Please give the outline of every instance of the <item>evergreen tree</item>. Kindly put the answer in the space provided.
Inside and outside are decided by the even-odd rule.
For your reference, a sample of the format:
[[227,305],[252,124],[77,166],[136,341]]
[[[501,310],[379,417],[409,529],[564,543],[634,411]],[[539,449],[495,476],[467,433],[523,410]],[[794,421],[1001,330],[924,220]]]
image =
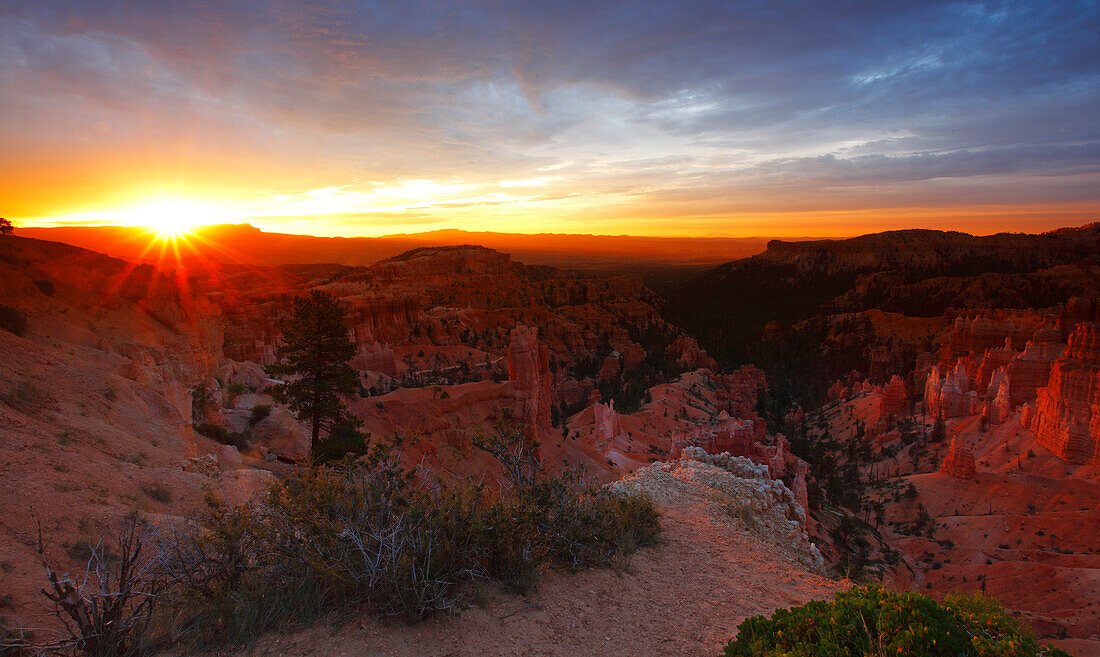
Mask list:
[[946,438],[946,429],[943,416],[941,411],[938,415],[934,423],[931,434],[931,442],[936,443],[942,443]]
[[341,395],[355,394],[359,382],[357,372],[347,363],[357,352],[344,323],[344,310],[335,297],[314,289],[309,296],[295,298],[293,315],[283,329],[283,343],[280,348],[282,361],[264,368],[268,374],[286,379],[272,391],[275,397],[288,405],[311,429],[311,448],[316,453],[323,433],[327,439],[362,424],[350,415]]

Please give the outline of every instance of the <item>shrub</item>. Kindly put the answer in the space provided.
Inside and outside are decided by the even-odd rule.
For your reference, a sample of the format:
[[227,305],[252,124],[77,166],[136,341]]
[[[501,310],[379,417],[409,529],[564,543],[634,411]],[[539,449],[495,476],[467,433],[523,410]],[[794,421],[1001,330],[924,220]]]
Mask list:
[[269,405],[264,404],[264,405],[253,406],[249,420],[249,425],[254,425],[260,422],[264,419],[269,416],[272,407]]
[[142,488],[143,492],[149,497],[155,501],[166,504],[171,502],[173,498],[171,489],[162,482],[157,481],[146,484]]
[[369,435],[361,432],[353,422],[339,424],[333,431],[331,437],[320,442],[312,450],[311,455],[315,464],[321,465],[338,461],[347,457],[359,457],[368,453],[367,439]]
[[21,628],[8,626],[4,619],[0,618],[0,657],[30,657],[33,653],[33,635]]
[[275,484],[254,509],[227,506],[210,498],[206,516],[189,531],[177,533],[168,544],[169,569],[178,585],[169,614],[174,628],[195,643],[221,639],[244,643],[264,631],[310,621],[321,614],[357,601],[381,614],[415,619],[460,605],[466,583],[488,577],[520,590],[530,585],[544,569],[556,566],[572,569],[590,565],[612,565],[629,551],[654,541],[660,528],[656,509],[644,498],[624,498],[581,484],[578,478],[548,478],[533,455],[537,452],[516,433],[481,442],[501,460],[507,477],[499,492],[473,482],[420,481],[400,467],[394,443],[372,443],[364,457],[304,469],[286,481]]
[[47,296],[53,296],[55,289],[53,282],[48,280],[42,279],[44,280],[35,280],[33,283],[41,292]]
[[230,432],[220,426],[209,423],[204,423],[194,426],[195,431],[220,443],[233,446],[239,449],[243,449],[247,447],[247,441],[244,434]]
[[227,391],[233,396],[244,394],[247,390],[247,386],[243,383],[239,382],[230,383],[227,387]]
[[0,328],[9,332],[17,336],[23,336],[26,332],[28,326],[26,316],[21,310],[0,303]]
[[949,595],[942,605],[919,593],[891,593],[879,586],[869,586],[838,593],[834,602],[812,601],[800,607],[777,610],[769,620],[763,616],[750,617],[739,626],[737,638],[725,646],[725,657],[795,657],[825,655],[840,657],[861,657],[875,655],[903,655],[998,657],[1069,656],[1064,652],[1049,646],[1041,647],[1034,633],[1006,614],[1000,604],[979,594],[971,596]]
[[52,611],[68,635],[47,644],[33,646],[36,654],[81,655],[92,657],[137,657],[151,653],[151,622],[158,597],[166,582],[157,567],[156,553],[151,548],[151,534],[148,526],[133,514],[124,519],[115,537],[116,555],[101,543],[90,544],[84,574],[76,578],[58,572],[46,559],[46,545],[39,525],[37,548],[49,583],[41,592],[52,604]]

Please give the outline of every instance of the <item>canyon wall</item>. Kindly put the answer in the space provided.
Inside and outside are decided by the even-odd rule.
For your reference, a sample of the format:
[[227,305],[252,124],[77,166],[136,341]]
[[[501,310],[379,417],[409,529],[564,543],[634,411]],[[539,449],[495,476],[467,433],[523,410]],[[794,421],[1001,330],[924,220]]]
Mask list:
[[1054,361],[1048,385],[1039,390],[1034,407],[1025,413],[1028,427],[1034,431],[1041,445],[1068,462],[1100,465],[1100,330],[1096,323],[1079,323],[1069,336],[1064,354]]

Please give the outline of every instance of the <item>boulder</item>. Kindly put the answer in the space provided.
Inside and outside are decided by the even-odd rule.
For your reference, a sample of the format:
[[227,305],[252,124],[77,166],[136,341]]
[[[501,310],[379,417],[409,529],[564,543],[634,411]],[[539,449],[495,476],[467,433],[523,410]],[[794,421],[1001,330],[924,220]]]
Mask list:
[[309,457],[311,450],[311,444],[310,433],[304,424],[297,420],[295,416],[285,409],[274,407],[268,416],[254,426],[252,436],[254,442],[258,445],[266,448],[283,460],[294,462],[301,462]]

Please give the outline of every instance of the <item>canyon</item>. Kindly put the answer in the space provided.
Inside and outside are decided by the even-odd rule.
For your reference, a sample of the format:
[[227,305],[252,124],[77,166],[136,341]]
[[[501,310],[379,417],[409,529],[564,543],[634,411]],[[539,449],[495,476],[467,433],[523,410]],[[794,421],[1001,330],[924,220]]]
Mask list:
[[[499,481],[499,464],[474,444],[501,425],[519,425],[551,472],[574,471],[596,483],[647,488],[654,496],[730,475],[739,481],[719,485],[742,512],[746,546],[780,535],[797,578],[808,570],[876,580],[933,594],[978,590],[997,596],[1042,633],[1085,655],[1100,648],[1100,565],[1095,545],[1100,532],[1100,300],[1096,297],[1100,232],[1095,225],[1040,235],[968,236],[908,230],[839,241],[771,242],[764,253],[719,267],[663,297],[640,276],[612,269],[582,271],[529,263],[485,246],[423,244],[367,262],[281,262],[192,256],[166,260],[119,259],[73,246],[15,235],[0,238],[0,303],[26,316],[26,330],[0,340],[0,506],[15,510],[0,521],[6,615],[30,618],[40,575],[31,539],[37,517],[61,561],[77,568],[80,543],[130,511],[167,519],[186,515],[210,495],[241,503],[309,460],[309,435],[302,423],[270,394],[273,381],[263,368],[279,360],[283,327],[297,297],[318,289],[332,294],[344,309],[359,391],[345,400],[373,441],[399,436],[404,466],[443,477]],[[677,501],[668,510],[682,529],[694,523]]]

